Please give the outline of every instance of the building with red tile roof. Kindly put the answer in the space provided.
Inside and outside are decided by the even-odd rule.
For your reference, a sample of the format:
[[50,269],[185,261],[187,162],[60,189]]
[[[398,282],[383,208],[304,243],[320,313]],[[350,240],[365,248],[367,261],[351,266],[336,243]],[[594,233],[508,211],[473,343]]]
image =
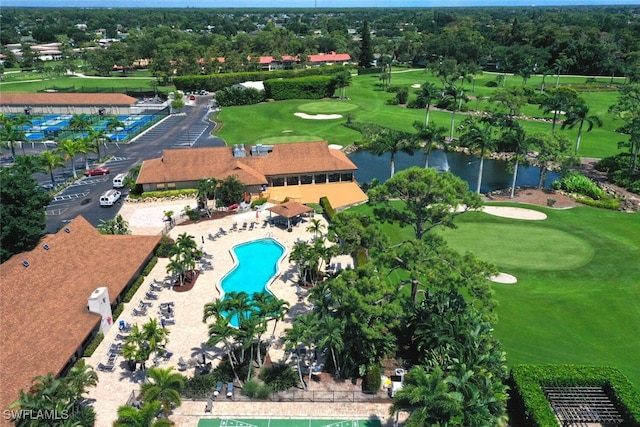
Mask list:
[[340,149],[331,149],[325,141],[316,142],[291,143],[264,145],[201,148],[164,150],[161,158],[147,160],[143,162],[137,181],[142,186],[144,191],[153,191],[170,189],[197,188],[199,180],[209,178],[221,180],[234,175],[245,184],[247,192],[251,194],[269,193],[269,189],[275,188],[350,182],[354,183],[354,173],[358,168]]
[[81,355],[85,346],[100,328],[102,321],[101,316],[88,311],[88,299],[97,287],[107,287],[112,308],[120,301],[125,291],[134,282],[153,255],[153,251],[159,242],[161,236],[103,235],[80,215],[56,233],[45,236],[37,247],[30,251],[15,255],[0,266],[0,409],[4,410],[19,397],[19,390],[30,384],[33,377],[51,372],[57,375],[64,374]]

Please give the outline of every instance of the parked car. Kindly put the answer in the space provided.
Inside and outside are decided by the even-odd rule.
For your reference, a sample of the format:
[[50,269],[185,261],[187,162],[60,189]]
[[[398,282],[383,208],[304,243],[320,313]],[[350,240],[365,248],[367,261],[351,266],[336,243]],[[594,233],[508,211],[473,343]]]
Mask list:
[[106,167],[99,167],[92,170],[90,170],[86,171],[84,175],[87,176],[94,176],[105,175],[110,173],[110,169]]
[[196,98],[194,94],[191,94],[189,98],[191,100],[195,100]]

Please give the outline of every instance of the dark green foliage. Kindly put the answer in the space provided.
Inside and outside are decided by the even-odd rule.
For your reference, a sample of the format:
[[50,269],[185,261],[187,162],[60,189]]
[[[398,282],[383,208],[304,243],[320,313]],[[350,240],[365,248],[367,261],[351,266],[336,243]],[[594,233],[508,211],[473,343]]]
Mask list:
[[328,219],[331,220],[336,213],[335,209],[332,207],[327,197],[322,197],[320,200],[320,204],[322,207]]
[[12,255],[33,249],[40,239],[45,229],[46,221],[44,209],[51,200],[51,195],[39,189],[38,182],[32,177],[33,169],[28,166],[28,162],[0,170],[0,263],[8,260]]
[[157,257],[164,258],[168,258],[171,254],[172,247],[176,244],[171,238],[166,235],[163,235],[156,249],[155,253]]
[[203,398],[209,396],[215,388],[217,382],[222,381],[226,384],[228,377],[220,375],[220,372],[214,371],[205,375],[196,375],[185,378],[184,387],[181,393],[184,398],[191,399]]
[[276,100],[299,99],[320,99],[333,96],[335,89],[334,80],[332,76],[310,76],[308,77],[301,77],[288,79],[268,80],[264,82],[265,88],[265,93],[267,98]]
[[284,79],[317,75],[332,75],[348,69],[342,66],[333,65],[333,66],[316,67],[305,69],[252,72],[214,74],[202,76],[200,75],[180,76],[174,77],[173,82],[178,90],[187,91],[194,91],[203,89],[215,92],[222,90],[233,85],[247,81],[266,81],[270,79]]
[[253,200],[251,203],[251,207],[252,209],[258,206],[260,206],[266,203],[267,202],[267,198],[258,198],[260,199]]
[[362,387],[362,391],[365,393],[375,394],[380,390],[381,386],[381,368],[376,365],[369,367],[363,379]]
[[615,156],[605,158],[599,161],[596,166],[596,169],[600,171],[607,172],[608,179],[612,182],[635,193],[640,193],[640,171],[636,171],[635,173],[630,175],[629,171],[631,164],[631,157],[629,153],[621,153]]
[[120,303],[113,309],[112,313],[112,317],[113,321],[117,320],[124,310],[124,304]]
[[253,379],[245,382],[242,388],[242,394],[252,399],[264,400],[268,398],[272,390],[266,385],[261,383]]
[[285,364],[275,364],[263,367],[258,377],[273,391],[284,391],[299,385],[299,379],[297,374],[293,368]]
[[398,102],[398,104],[406,104],[408,100],[409,92],[407,88],[402,88],[396,93],[396,98]]
[[143,276],[148,276],[152,269],[154,268],[158,261],[158,258],[154,256],[147,264],[143,270],[142,273]]
[[511,396],[513,404],[522,412],[527,426],[542,427],[557,425],[557,420],[543,392],[543,386],[559,386],[602,387],[616,406],[625,420],[623,426],[636,427],[640,426],[640,397],[630,382],[619,370],[609,367],[579,366],[572,365],[520,365],[513,368],[511,372]]
[[100,344],[103,340],[105,336],[101,333],[97,333],[91,340],[84,350],[83,353],[83,357],[88,357],[92,356],[95,351]]
[[371,42],[371,36],[368,21],[365,20],[361,32],[361,40],[360,53],[358,59],[358,64],[359,68],[372,68],[373,58],[374,60]]
[[245,189],[244,184],[239,180],[237,176],[233,175],[221,180],[218,192],[218,202],[220,206],[228,206],[242,202]]
[[265,91],[257,89],[251,88],[229,87],[221,90],[216,93],[216,101],[219,105],[224,107],[231,106],[239,106],[256,104],[265,100]]

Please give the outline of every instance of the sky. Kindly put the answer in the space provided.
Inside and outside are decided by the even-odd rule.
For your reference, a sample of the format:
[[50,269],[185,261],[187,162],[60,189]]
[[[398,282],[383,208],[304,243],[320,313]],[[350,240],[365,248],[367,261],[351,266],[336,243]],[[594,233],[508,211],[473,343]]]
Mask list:
[[347,8],[370,7],[471,7],[498,6],[578,6],[611,5],[640,5],[640,0],[132,0],[1,0],[2,7],[62,7],[66,8],[107,7],[127,7],[156,8],[163,7],[186,8],[311,8]]

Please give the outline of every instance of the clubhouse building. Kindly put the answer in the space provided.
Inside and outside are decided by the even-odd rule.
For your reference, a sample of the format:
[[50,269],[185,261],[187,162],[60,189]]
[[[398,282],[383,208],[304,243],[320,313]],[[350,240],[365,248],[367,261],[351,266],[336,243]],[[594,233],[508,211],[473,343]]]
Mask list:
[[287,199],[303,203],[317,203],[321,197],[327,197],[334,208],[338,210],[367,201],[367,196],[359,187],[355,181],[354,174],[357,168],[338,146],[334,148],[323,141],[311,142],[245,146],[180,149],[165,150],[162,157],[143,162],[137,182],[145,192],[172,189],[197,188],[199,180],[209,178],[221,180],[234,175],[245,185],[247,193],[254,197],[264,197],[274,203],[279,203]]
[[[113,323],[111,312],[144,269],[160,240],[160,236],[103,235],[80,215],[56,233],[45,236],[34,250],[14,255],[0,266],[0,371],[0,410],[4,410],[19,397],[19,389],[28,389],[34,377],[51,372],[55,375],[64,375],[81,356],[87,344],[98,332],[107,330]],[[96,304],[103,308],[95,310]],[[0,425],[9,425],[5,420]]]

